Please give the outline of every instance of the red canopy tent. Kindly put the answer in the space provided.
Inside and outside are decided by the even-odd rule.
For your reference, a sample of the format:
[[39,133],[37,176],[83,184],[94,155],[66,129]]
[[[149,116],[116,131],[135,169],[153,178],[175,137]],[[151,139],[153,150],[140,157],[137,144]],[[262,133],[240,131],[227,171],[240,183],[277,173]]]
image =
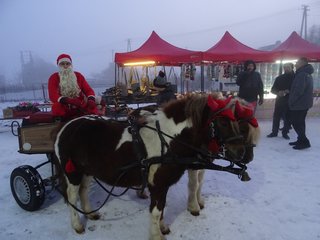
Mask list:
[[194,63],[201,62],[202,58],[202,52],[198,51],[193,51],[176,47],[167,42],[161,38],[159,36],[154,30],[147,40],[141,47],[134,51],[123,53],[115,53],[115,63],[121,66],[125,63],[139,62],[146,61],[155,61],[155,65],[159,65],[179,66],[185,63]]
[[270,52],[279,59],[292,59],[292,58],[296,59],[300,57],[305,57],[309,59],[311,61],[320,61],[320,46],[318,46],[305,40],[298,35],[297,32],[294,31],[285,41],[276,48]]
[[256,50],[245,45],[240,42],[236,39],[227,31],[226,31],[221,40],[212,47],[203,53],[203,61],[218,62],[224,61],[233,62],[239,62],[244,61],[249,59],[258,62],[268,62],[273,60],[273,54],[267,51]]

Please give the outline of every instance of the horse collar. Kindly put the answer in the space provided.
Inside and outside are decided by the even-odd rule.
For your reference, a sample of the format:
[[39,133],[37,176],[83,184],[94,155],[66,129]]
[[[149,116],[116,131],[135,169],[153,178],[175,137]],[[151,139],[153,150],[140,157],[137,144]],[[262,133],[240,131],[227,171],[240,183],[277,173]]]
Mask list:
[[138,157],[139,161],[146,158],[147,157],[147,153],[141,136],[139,131],[141,127],[136,121],[129,121],[130,126],[128,130],[129,132],[132,136],[133,147],[137,157]]

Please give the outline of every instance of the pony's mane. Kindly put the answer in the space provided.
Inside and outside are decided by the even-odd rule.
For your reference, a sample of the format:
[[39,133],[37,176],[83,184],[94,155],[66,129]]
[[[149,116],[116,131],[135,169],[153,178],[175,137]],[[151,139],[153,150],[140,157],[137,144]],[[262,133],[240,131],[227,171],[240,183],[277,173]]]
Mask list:
[[260,138],[260,128],[258,127],[256,128],[250,125],[249,126],[249,130],[248,137],[247,141],[253,143],[253,144],[257,144]]
[[204,117],[203,113],[204,109],[207,105],[208,98],[209,94],[213,99],[219,99],[223,98],[223,95],[219,92],[215,92],[210,94],[202,93],[190,93],[182,96],[177,100],[170,101],[162,107],[167,108],[169,108],[176,104],[180,104],[183,109],[185,116],[191,120],[193,126],[197,128],[200,128],[203,124],[203,117]]
[[203,95],[197,94],[195,95],[191,95],[186,97],[185,100],[186,101],[185,108],[186,117],[190,118],[192,122],[192,125],[196,127],[200,127],[202,123],[203,115],[203,111],[207,103],[207,95]]

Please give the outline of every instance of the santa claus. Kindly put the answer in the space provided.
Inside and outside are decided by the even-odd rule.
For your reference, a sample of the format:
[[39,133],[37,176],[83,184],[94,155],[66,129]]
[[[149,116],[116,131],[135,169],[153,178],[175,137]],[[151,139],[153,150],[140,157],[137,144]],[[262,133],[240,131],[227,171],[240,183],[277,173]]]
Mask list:
[[73,70],[72,64],[72,60],[70,56],[66,54],[61,54],[57,59],[57,64],[59,68],[59,72],[53,73],[50,77],[48,81],[48,87],[49,97],[52,103],[52,115],[56,117],[61,117],[67,119],[87,114],[96,114],[98,113],[95,101],[95,94],[93,90],[89,85],[82,74]]

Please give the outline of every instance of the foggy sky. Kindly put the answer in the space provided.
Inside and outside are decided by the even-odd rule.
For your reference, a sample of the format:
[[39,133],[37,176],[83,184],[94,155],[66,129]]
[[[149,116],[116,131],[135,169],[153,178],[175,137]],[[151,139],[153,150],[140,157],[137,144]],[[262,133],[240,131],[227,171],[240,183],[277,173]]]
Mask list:
[[308,20],[308,28],[315,24],[320,25],[320,0],[225,0],[221,1],[209,0],[94,0],[0,0],[0,57],[0,75],[4,74],[8,80],[12,81],[20,70],[20,51],[32,51],[33,55],[54,64],[58,55],[63,52],[70,54],[73,59],[75,69],[81,72],[88,77],[103,70],[113,61],[114,52],[126,52],[129,38],[131,42],[131,50],[137,49],[149,36],[154,29],[163,39],[178,47],[204,51],[213,46],[223,35],[225,31],[229,31],[233,36],[243,43],[254,48],[272,44],[278,40],[283,41],[294,31],[300,32],[302,16],[302,4],[309,5]]

